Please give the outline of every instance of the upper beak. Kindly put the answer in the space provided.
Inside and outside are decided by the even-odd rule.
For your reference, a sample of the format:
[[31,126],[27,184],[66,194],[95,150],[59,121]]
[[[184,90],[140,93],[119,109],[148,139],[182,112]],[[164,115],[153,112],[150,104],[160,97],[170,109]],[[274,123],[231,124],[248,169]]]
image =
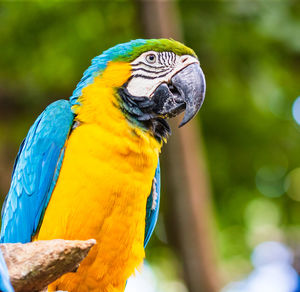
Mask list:
[[173,117],[185,110],[185,114],[179,126],[180,127],[184,125],[192,119],[198,112],[204,100],[206,86],[204,74],[198,63],[194,63],[185,67],[173,76],[169,84],[163,83],[154,91],[153,99],[156,103],[155,109],[156,113],[167,117]]

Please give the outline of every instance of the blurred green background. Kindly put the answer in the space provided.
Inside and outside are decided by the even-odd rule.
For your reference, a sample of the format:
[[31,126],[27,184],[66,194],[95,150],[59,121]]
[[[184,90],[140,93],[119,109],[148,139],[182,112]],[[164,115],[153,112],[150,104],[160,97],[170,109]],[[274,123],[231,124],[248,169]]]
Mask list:
[[[224,284],[242,277],[251,271],[250,253],[259,242],[274,240],[284,242],[298,254],[300,238],[300,127],[293,118],[292,107],[295,100],[300,94],[300,6],[298,1],[182,1],[177,2],[185,43],[196,51],[207,79],[207,91],[205,103],[200,113],[200,117],[207,162],[212,186],[214,218],[216,224],[217,270]],[[19,145],[39,113],[54,100],[69,97],[92,58],[113,45],[144,36],[139,20],[137,2],[125,1],[87,1],[65,2],[60,1],[0,2],[0,193],[3,199],[8,190],[13,163]],[[175,250],[170,248],[166,235],[163,214],[148,249],[149,260],[161,281],[172,281],[172,285],[161,291],[187,291],[181,280],[182,268]]]

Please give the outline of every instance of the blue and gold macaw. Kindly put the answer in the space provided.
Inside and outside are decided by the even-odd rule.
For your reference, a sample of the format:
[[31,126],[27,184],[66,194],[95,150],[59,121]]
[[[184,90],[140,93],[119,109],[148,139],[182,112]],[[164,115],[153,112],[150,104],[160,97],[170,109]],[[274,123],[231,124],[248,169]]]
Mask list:
[[166,119],[186,111],[180,126],[187,123],[199,110],[203,101],[205,92],[205,79],[194,51],[180,43],[170,39],[139,39],[127,43],[118,45],[104,52],[93,60],[69,100],[60,100],[50,104],[38,118],[30,129],[20,148],[14,167],[10,189],[3,208],[1,238],[1,242],[28,242],[32,240],[46,240],[58,238],[73,240],[95,238],[97,243],[75,273],[65,275],[51,285],[48,290],[120,292],[124,290],[126,281],[137,267],[141,265],[145,255],[144,248],[148,242],[154,229],[158,216],[160,193],[160,178],[159,155],[162,144],[171,132]]

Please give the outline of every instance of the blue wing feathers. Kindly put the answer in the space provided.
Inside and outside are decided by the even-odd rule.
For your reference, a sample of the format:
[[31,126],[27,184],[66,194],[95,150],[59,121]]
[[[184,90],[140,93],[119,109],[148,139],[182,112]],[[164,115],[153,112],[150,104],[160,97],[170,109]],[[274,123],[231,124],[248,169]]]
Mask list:
[[152,188],[151,192],[147,200],[146,210],[145,231],[144,248],[147,244],[154,230],[158,217],[160,201],[160,184],[161,186],[160,177],[160,164],[158,160],[158,163],[153,181]]
[[57,170],[58,164],[61,164],[63,149],[73,122],[74,116],[71,110],[71,105],[69,101],[64,100],[60,100],[49,105],[41,115],[37,119],[30,129],[27,136],[21,145],[16,160],[13,171],[11,186],[4,205],[2,209],[2,215],[1,242],[26,242],[30,241],[39,224],[42,215],[48,203],[56,181],[58,177]]
[[[64,146],[73,123],[74,115],[71,110],[71,105],[69,101],[61,100],[50,104],[41,115],[37,119],[30,129],[27,136],[21,144],[13,169],[11,186],[2,209],[2,223],[0,239],[1,242],[29,242],[38,228],[58,178],[64,154]],[[147,200],[145,224],[145,233],[144,246],[146,246],[152,234],[156,224],[158,216],[160,199],[160,167],[159,160],[153,181],[152,190]]]

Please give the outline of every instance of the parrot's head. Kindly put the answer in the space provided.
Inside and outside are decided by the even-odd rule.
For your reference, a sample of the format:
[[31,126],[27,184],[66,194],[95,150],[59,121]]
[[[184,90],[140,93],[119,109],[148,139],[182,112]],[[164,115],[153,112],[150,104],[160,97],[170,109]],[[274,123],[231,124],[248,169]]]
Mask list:
[[120,108],[130,122],[136,123],[153,132],[154,136],[159,140],[163,139],[169,134],[170,130],[166,119],[176,116],[185,110],[184,116],[179,126],[181,127],[192,119],[198,112],[203,102],[205,95],[205,78],[198,59],[193,50],[174,40],[168,39],[139,39],[130,42],[118,45],[104,52],[99,56],[93,59],[92,64],[86,71],[82,79],[75,90],[71,99],[72,104],[80,103],[80,98],[83,89],[91,83],[95,82],[96,77],[105,81],[106,86],[112,86],[118,99]]

